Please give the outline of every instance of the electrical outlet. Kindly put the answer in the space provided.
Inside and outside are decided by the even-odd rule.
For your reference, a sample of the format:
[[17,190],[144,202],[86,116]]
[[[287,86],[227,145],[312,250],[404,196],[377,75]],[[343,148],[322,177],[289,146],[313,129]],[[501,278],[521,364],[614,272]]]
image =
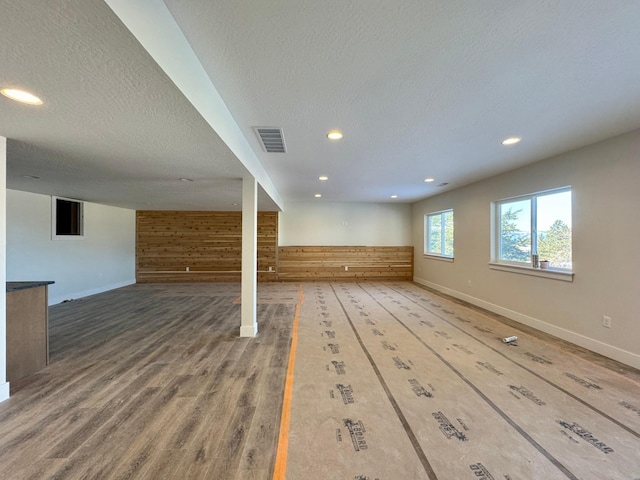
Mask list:
[[468,288],[471,288],[472,287],[471,280],[468,280],[467,285]]
[[603,316],[602,319],[602,321],[603,327],[607,328],[611,328],[611,317],[607,316]]
[[190,267],[188,265],[186,268],[186,272],[189,272],[190,271]]
[[345,266],[344,269],[346,271],[348,271],[349,267],[347,266]]

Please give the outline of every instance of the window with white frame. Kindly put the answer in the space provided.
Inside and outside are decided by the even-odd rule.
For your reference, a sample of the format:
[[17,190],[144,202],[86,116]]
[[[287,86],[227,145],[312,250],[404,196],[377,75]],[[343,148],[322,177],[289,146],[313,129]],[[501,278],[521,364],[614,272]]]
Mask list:
[[454,217],[453,210],[444,210],[446,211],[437,212],[425,215],[425,246],[424,251],[425,255],[435,255],[444,257],[453,258],[454,254]]
[[532,255],[538,254],[539,261],[549,261],[549,268],[567,271],[572,271],[572,214],[571,187],[561,188],[512,198],[494,202],[495,231],[492,260],[497,263],[509,264],[532,267]]
[[59,197],[52,197],[52,239],[73,238],[84,238],[84,206],[82,201],[75,200]]

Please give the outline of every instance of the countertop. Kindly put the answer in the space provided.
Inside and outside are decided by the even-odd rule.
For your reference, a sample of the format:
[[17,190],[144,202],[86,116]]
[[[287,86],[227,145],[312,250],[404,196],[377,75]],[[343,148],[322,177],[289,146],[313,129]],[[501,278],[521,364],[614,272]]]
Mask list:
[[12,282],[6,282],[6,291],[7,293],[20,290],[34,288],[49,285],[55,283],[54,281],[14,281]]

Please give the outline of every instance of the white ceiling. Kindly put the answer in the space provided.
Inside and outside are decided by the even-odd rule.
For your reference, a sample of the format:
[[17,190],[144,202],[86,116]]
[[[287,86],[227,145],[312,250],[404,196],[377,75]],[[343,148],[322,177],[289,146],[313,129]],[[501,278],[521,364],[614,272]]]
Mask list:
[[[321,201],[410,202],[640,127],[640,3],[636,0],[487,0],[480,2],[446,0],[369,0],[365,2],[284,0],[228,1],[192,0],[31,0],[27,2],[0,0],[0,86],[19,86],[31,90],[45,100],[43,107],[22,106],[0,96],[0,135],[9,137],[7,188],[64,196],[135,209],[178,209],[237,210],[241,201],[241,179],[249,170],[264,186],[259,199],[260,209],[273,210],[295,201],[315,201],[313,194],[322,193]],[[262,152],[252,127],[258,126],[282,127],[288,151],[284,154]],[[324,137],[331,128],[344,131],[344,140],[332,143]],[[524,139],[517,146],[503,147],[499,141],[514,134]],[[175,25],[188,42],[180,46],[168,32]],[[226,105],[229,116],[218,116],[217,94]],[[202,69],[201,83],[188,84]],[[437,179],[430,185],[423,181],[428,175]],[[128,21],[132,14],[148,21]],[[329,181],[319,182],[318,175],[328,175]]]

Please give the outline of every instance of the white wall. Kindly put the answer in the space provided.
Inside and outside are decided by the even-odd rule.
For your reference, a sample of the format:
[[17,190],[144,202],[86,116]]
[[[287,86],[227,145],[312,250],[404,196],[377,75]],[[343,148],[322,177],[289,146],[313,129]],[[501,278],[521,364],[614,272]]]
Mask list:
[[[6,190],[6,137],[0,137],[0,282],[4,285],[6,278],[6,198],[5,194]],[[0,402],[9,398],[10,390],[6,375],[6,294],[0,297]]]
[[68,299],[74,299],[135,283],[135,211],[90,203],[84,203],[84,239],[51,240],[51,197],[7,189],[7,277],[8,281],[31,280],[52,280],[56,283],[49,286],[49,304],[56,304]]
[[279,217],[279,246],[404,246],[411,245],[411,206],[407,204],[383,203],[336,203],[319,201],[288,203]]
[[[640,256],[639,252],[640,238],[640,131],[636,131],[461,188],[415,203],[412,210],[413,242],[415,249],[415,280],[633,366],[640,369]],[[575,276],[571,283],[493,270],[489,270],[490,250],[490,205],[492,201],[521,194],[525,194],[571,184],[573,199],[573,261]],[[455,236],[454,245],[455,261],[451,263],[427,259],[422,255],[424,242],[424,214],[447,208],[454,208]],[[612,316],[612,329],[602,327],[602,315]]]

